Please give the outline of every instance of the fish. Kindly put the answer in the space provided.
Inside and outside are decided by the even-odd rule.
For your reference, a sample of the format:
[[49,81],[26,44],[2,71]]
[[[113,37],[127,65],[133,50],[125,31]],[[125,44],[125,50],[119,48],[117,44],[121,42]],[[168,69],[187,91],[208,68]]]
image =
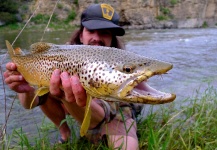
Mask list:
[[[92,99],[95,98],[101,99],[107,101],[114,101],[131,103],[152,104],[162,104],[171,102],[175,100],[176,96],[174,93],[168,93],[157,90],[147,84],[149,78],[156,75],[168,74],[166,73],[174,67],[171,63],[151,58],[136,54],[127,50],[117,49],[119,48],[101,46],[83,45],[59,45],[51,43],[41,42],[34,43],[30,47],[30,51],[27,55],[19,48],[13,48],[9,41],[6,41],[9,57],[16,65],[18,70],[30,85],[36,86],[37,90],[35,96],[41,96],[49,92],[49,85],[52,72],[56,69],[60,69],[61,72],[66,71],[71,75],[77,74],[82,85],[86,91],[87,97],[84,119],[81,125],[80,133],[81,137],[85,135],[89,127],[91,116],[90,104]],[[61,100],[65,106],[70,105],[66,100]]]

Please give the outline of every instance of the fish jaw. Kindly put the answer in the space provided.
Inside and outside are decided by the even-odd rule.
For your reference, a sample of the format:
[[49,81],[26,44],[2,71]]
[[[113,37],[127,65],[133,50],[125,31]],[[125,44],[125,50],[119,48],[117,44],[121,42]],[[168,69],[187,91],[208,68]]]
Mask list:
[[151,104],[162,104],[172,102],[174,99],[175,101],[176,96],[175,94],[167,93],[160,91],[157,90],[153,88],[147,84],[147,76],[142,75],[135,78],[132,78],[128,81],[122,84],[119,89],[118,95],[118,99],[122,99],[128,102],[136,103]]
[[[143,82],[142,82],[136,86],[131,90],[129,95],[126,96],[127,99],[135,99],[134,101],[137,101],[139,103],[154,104],[162,104],[171,102],[175,100],[176,96],[175,94],[167,93],[160,91],[157,90],[148,85],[144,80]],[[136,99],[135,98],[136,96]]]
[[172,69],[173,65],[168,63],[162,63],[162,65],[161,66],[154,69],[153,68],[149,68],[149,70],[143,71],[143,73],[137,76],[131,77],[120,86],[118,91],[116,94],[118,95],[118,99],[123,99],[129,102],[137,103],[150,104],[162,104],[172,102],[174,99],[175,101],[176,96],[175,94],[167,93],[160,91],[157,90],[148,85],[147,82],[148,79],[155,75],[160,75],[165,73],[171,69]]

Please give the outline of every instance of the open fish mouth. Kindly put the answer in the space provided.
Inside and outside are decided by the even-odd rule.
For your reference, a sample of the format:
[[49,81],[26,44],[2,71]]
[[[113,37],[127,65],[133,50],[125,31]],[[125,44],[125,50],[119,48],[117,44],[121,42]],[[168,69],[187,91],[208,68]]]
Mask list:
[[175,95],[170,93],[166,93],[155,89],[148,85],[147,82],[144,81],[142,82],[135,87],[134,88],[131,92],[131,95],[134,95],[138,97],[139,98],[145,97],[150,100],[150,103],[154,102],[152,103],[154,104],[165,103],[173,101],[175,99]]
[[147,84],[147,78],[149,77],[141,75],[143,76],[134,77],[123,83],[121,87],[124,87],[121,89],[119,89],[120,93],[119,96],[124,97],[125,97],[126,101],[132,102],[134,103],[153,104],[162,104],[172,102],[174,99],[175,101],[176,95],[174,94],[168,93],[157,90]]

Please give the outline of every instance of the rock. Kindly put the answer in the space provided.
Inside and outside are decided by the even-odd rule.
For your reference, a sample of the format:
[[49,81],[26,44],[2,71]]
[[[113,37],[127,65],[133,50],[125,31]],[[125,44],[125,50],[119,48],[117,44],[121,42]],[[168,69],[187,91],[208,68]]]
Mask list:
[[[111,4],[120,15],[120,24],[130,29],[135,28],[135,29],[166,28],[194,28],[201,27],[205,21],[209,27],[215,27],[217,23],[217,0],[178,0],[172,3],[171,0],[135,0],[137,1],[129,0],[123,0],[119,1],[113,0],[97,0],[97,3],[107,3]],[[88,6],[92,4],[96,3],[96,0],[80,0],[75,3],[70,0],[65,0],[59,2],[58,6],[54,13],[57,14],[58,18],[64,19],[73,9],[77,15],[75,20],[71,24],[79,25],[80,20],[80,16],[83,10]],[[41,1],[34,1],[34,8],[39,5],[39,9],[36,13],[51,14],[56,3],[56,1],[50,0],[45,0]]]
[[4,24],[6,23],[0,20],[0,26],[6,25]]

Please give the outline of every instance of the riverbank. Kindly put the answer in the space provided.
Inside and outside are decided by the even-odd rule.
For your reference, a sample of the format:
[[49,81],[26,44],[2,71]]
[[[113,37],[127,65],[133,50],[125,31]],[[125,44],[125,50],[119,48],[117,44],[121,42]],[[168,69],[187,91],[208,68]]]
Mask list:
[[[38,31],[43,32],[45,29],[47,27],[46,31],[61,31],[70,29],[71,30],[78,28],[78,26],[62,23],[50,23],[48,28],[46,24],[34,25],[26,25],[25,29],[23,30],[28,31]],[[25,25],[26,24],[18,23],[14,23],[16,24],[11,24],[3,26],[0,26],[0,33],[14,32],[21,31]]]
[[[211,126],[216,123],[215,117],[216,105],[216,91],[209,93],[212,86],[217,90],[217,76],[214,70],[217,68],[216,57],[217,53],[216,49],[217,33],[217,29],[170,29],[168,30],[127,30],[124,39],[126,43],[126,49],[142,55],[170,62],[175,66],[169,73],[162,76],[156,76],[149,80],[148,84],[157,89],[162,91],[175,93],[178,97],[174,102],[167,105],[157,105],[146,108],[150,105],[145,105],[145,114],[143,122],[139,123],[139,133],[141,149],[146,149],[147,144],[152,149],[158,149],[157,146],[163,149],[184,149],[189,150],[199,148],[204,149],[213,149],[216,145],[215,135],[217,135],[216,128]],[[16,100],[7,123],[7,131],[8,137],[7,141],[8,146],[17,149],[22,149],[21,146],[25,149],[46,149],[55,149],[54,142],[58,140],[58,132],[51,122],[45,122],[45,118],[38,107],[32,110],[25,110]],[[40,40],[44,30],[40,32],[23,32],[21,36],[16,40],[15,45],[28,52],[30,44]],[[61,31],[57,32],[47,32],[43,38],[47,42],[59,44],[65,43],[71,35],[71,31]],[[7,108],[5,113],[4,100],[4,96],[1,94],[0,109],[0,118],[3,119],[8,113],[10,105],[12,105],[12,100],[14,92],[7,90]],[[84,140],[80,141],[73,140],[76,144],[70,144],[71,149],[86,149],[97,149],[96,147]],[[7,34],[0,34],[0,46],[5,45],[5,39],[13,41],[17,34],[16,32]],[[7,52],[6,48],[0,48],[2,54]],[[3,93],[3,82],[0,82],[1,88]],[[203,103],[199,101],[203,98]],[[8,59],[3,62],[8,62]],[[5,121],[0,121],[2,124]],[[208,124],[208,127],[204,126]],[[9,141],[11,136],[11,142]],[[176,108],[176,106],[181,108]]]
[[[160,150],[187,149],[185,150],[199,149],[208,150],[217,148],[217,142],[216,138],[217,132],[217,121],[216,117],[217,109],[217,90],[211,86],[207,88],[201,96],[196,95],[189,98],[182,100],[189,104],[184,106],[184,103],[172,103],[165,105],[161,106],[156,112],[154,109],[155,106],[151,106],[148,111],[150,113],[146,117],[139,121],[138,126],[139,147],[143,150],[148,149],[153,150],[162,149]],[[9,149],[13,148],[18,149],[25,149],[29,150],[34,149],[44,149],[48,150],[55,149],[64,149],[66,148],[76,150],[86,149],[93,150],[97,149],[108,150],[108,149],[103,142],[98,145],[94,145],[89,142],[83,138],[78,138],[76,134],[79,129],[75,127],[77,124],[69,118],[67,120],[73,127],[72,136],[72,140],[62,145],[56,143],[58,139],[58,135],[51,137],[50,136],[54,129],[57,130],[51,123],[46,123],[42,122],[40,126],[32,124],[38,129],[38,135],[34,137],[28,137],[28,133],[23,132],[21,128],[17,128],[13,130],[12,134],[7,136],[1,143],[1,147],[4,149]]]

